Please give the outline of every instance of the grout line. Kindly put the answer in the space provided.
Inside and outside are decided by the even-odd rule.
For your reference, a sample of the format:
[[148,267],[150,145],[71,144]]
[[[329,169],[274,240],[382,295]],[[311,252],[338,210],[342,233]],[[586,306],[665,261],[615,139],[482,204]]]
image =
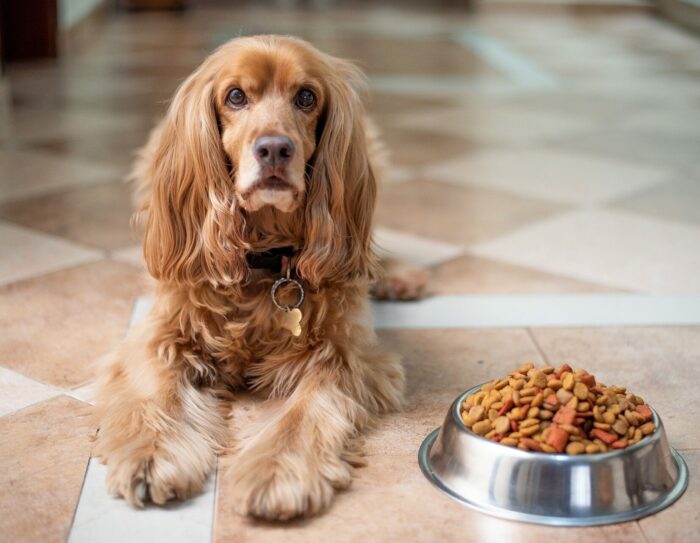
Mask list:
[[92,453],[90,452],[87,456],[85,467],[79,493],[74,507],[72,512],[71,521],[64,540],[67,543],[70,537],[72,531],[76,516],[79,504],[84,490],[89,466],[92,459]]
[[531,341],[537,350],[541,357],[544,362],[549,365],[552,365],[549,360],[536,338],[531,327],[526,327],[525,329]]
[[651,543],[651,541],[645,532],[642,525],[640,521],[644,519],[637,519],[635,522],[643,538],[646,543]]
[[221,457],[221,454],[217,454],[215,465],[212,471],[213,473],[213,491],[214,495],[213,502],[213,509],[211,519],[210,542],[214,542],[216,528],[218,520],[218,515],[217,515],[219,499],[219,465]]

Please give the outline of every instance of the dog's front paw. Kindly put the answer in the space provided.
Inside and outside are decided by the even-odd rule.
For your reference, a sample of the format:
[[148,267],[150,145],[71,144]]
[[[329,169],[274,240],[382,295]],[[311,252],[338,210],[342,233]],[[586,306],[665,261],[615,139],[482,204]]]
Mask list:
[[276,456],[268,455],[260,457],[250,451],[235,461],[228,476],[232,489],[235,509],[238,513],[268,520],[284,521],[297,517],[314,515],[328,507],[332,500],[335,490],[346,488],[351,483],[352,469],[349,464],[340,459],[334,462],[323,461],[319,458],[312,459],[291,453],[284,453]]
[[182,459],[178,460],[156,450],[150,454],[137,454],[119,459],[112,458],[108,460],[108,470],[106,482],[109,493],[115,496],[125,498],[132,506],[141,507],[148,501],[161,505],[172,499],[183,500],[201,491],[208,473],[209,466],[201,465],[195,466]]

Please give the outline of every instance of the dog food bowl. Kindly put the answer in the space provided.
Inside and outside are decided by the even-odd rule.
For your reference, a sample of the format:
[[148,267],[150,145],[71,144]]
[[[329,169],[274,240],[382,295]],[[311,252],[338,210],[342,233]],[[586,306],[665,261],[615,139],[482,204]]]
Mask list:
[[656,431],[628,448],[606,453],[575,455],[530,452],[493,442],[468,430],[461,421],[460,406],[466,397],[480,390],[480,385],[463,393],[453,403],[442,426],[427,436],[419,450],[419,464],[424,474],[433,485],[452,498],[484,513],[511,520],[558,526],[590,526],[634,520],[658,512],[678,499],[687,487],[688,477],[687,467],[681,456],[669,446],[661,419],[652,409]]

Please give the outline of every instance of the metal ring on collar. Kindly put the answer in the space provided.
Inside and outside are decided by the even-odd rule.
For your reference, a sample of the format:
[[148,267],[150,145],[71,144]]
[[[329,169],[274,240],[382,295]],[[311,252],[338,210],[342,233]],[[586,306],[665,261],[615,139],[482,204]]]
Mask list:
[[[293,279],[285,277],[278,278],[273,285],[271,291],[272,300],[276,307],[286,312],[291,309],[298,308],[303,302],[305,293],[301,284],[297,281]],[[285,283],[292,283],[299,291],[299,299],[293,304],[286,307],[278,302],[276,293],[278,288]]]

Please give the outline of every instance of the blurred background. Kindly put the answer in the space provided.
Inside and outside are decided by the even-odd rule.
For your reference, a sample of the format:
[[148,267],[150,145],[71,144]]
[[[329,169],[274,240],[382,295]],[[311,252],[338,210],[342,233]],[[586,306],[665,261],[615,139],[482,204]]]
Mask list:
[[[579,363],[617,383],[631,385],[664,415],[685,404],[683,413],[665,418],[672,444],[684,451],[692,469],[700,469],[700,445],[694,425],[700,412],[687,382],[700,382],[700,321],[662,321],[651,327],[632,326],[639,314],[604,324],[599,315],[616,312],[618,295],[644,295],[641,313],[651,317],[662,309],[658,297],[697,301],[700,288],[700,10],[698,0],[411,0],[407,1],[3,0],[0,9],[0,488],[0,529],[10,541],[70,541],[139,540],[126,526],[178,540],[212,532],[215,541],[336,540],[342,533],[369,540],[474,541],[521,533],[516,526],[464,510],[431,490],[415,466],[415,453],[422,437],[440,423],[446,408],[458,392],[529,360]],[[260,33],[292,34],[307,39],[326,52],[355,60],[369,77],[368,110],[380,128],[393,160],[379,195],[377,239],[384,250],[431,271],[431,296],[442,296],[449,329],[427,329],[423,307],[409,304],[403,326],[380,323],[382,341],[404,355],[409,375],[409,407],[389,420],[369,442],[370,466],[325,518],[283,530],[250,524],[232,515],[224,480],[175,515],[130,517],[119,501],[105,501],[100,471],[88,464],[92,426],[88,416],[93,366],[123,337],[136,303],[148,293],[138,238],[129,227],[130,189],[123,181],[135,154],[180,82],[217,46],[235,36]],[[517,325],[505,318],[499,329],[476,330],[464,323],[473,295],[519,305],[527,294],[534,307],[544,299],[567,310],[571,294],[592,302],[599,312],[582,327]],[[700,491],[692,481],[688,496],[662,515],[637,523],[577,532],[577,540],[689,541],[696,537]],[[561,533],[531,526],[527,534],[542,539]]]

